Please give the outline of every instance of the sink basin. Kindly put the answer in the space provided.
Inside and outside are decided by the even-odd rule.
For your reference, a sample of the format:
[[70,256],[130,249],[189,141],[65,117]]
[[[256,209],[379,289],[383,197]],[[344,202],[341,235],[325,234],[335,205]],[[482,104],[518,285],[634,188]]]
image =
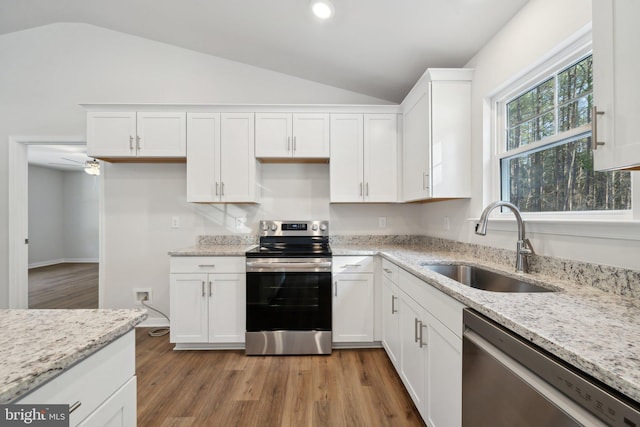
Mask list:
[[422,263],[421,266],[437,273],[445,276],[471,287],[483,290],[497,292],[521,293],[540,292],[554,292],[554,290],[521,281],[517,279],[477,267],[459,264],[449,265]]

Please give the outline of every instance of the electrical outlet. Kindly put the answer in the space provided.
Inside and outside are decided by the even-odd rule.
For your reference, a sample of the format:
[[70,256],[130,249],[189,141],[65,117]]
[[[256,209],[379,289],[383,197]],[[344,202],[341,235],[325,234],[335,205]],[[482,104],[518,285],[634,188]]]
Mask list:
[[387,224],[387,217],[378,217],[378,227],[381,228],[386,228]]
[[243,228],[246,224],[246,217],[237,217],[239,218],[235,218],[235,223],[236,221],[235,227],[239,229],[239,228]]
[[134,288],[133,291],[134,298],[134,302],[137,304],[141,304],[141,300],[148,304],[152,304],[152,292],[151,288]]
[[172,216],[171,219],[171,228],[178,229],[176,228],[180,228],[180,218],[177,216]]
[[445,216],[443,219],[443,226],[444,230],[448,231],[450,228],[450,220],[448,216]]

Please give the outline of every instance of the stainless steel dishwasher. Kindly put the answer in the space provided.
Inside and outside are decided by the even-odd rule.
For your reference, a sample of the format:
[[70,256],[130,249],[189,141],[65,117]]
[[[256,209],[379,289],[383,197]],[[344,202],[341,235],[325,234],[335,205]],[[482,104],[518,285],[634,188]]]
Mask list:
[[463,315],[465,327],[463,339],[463,426],[470,427],[486,426],[499,427],[526,427],[605,426],[640,427],[640,404],[627,399],[599,384],[595,380],[535,346],[521,337],[470,309],[465,309]]

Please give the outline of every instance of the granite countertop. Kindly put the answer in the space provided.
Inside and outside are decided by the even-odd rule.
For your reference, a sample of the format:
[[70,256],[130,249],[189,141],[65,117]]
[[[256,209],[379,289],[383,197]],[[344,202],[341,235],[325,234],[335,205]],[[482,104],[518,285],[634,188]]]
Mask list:
[[193,246],[168,252],[170,256],[245,256],[246,251],[250,250],[256,246],[256,244],[198,244]]
[[[595,288],[557,279],[552,276],[543,274],[520,274],[505,266],[448,251],[434,251],[423,248],[394,245],[332,245],[333,255],[380,255],[396,264],[469,307],[481,313],[634,400],[640,403],[640,301],[636,298],[621,296]],[[420,266],[425,261],[436,263],[462,263],[481,266],[490,269],[550,288],[555,288],[558,292],[538,293],[504,293],[484,291],[472,288]]]
[[145,310],[110,310],[98,309],[76,310],[11,310],[0,310],[0,322],[2,333],[0,340],[0,404],[5,404],[16,400],[129,331],[148,316]]

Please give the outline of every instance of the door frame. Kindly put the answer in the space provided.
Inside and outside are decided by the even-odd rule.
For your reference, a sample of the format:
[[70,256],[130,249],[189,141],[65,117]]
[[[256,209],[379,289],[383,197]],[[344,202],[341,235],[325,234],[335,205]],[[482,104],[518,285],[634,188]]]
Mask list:
[[[9,308],[16,309],[28,309],[28,244],[24,243],[28,236],[28,145],[85,145],[87,139],[83,136],[9,136],[9,143],[8,169],[9,187],[9,217]],[[101,309],[103,299],[101,282],[102,283],[103,234],[104,180],[100,178],[99,183],[99,277],[99,300],[98,305]]]

